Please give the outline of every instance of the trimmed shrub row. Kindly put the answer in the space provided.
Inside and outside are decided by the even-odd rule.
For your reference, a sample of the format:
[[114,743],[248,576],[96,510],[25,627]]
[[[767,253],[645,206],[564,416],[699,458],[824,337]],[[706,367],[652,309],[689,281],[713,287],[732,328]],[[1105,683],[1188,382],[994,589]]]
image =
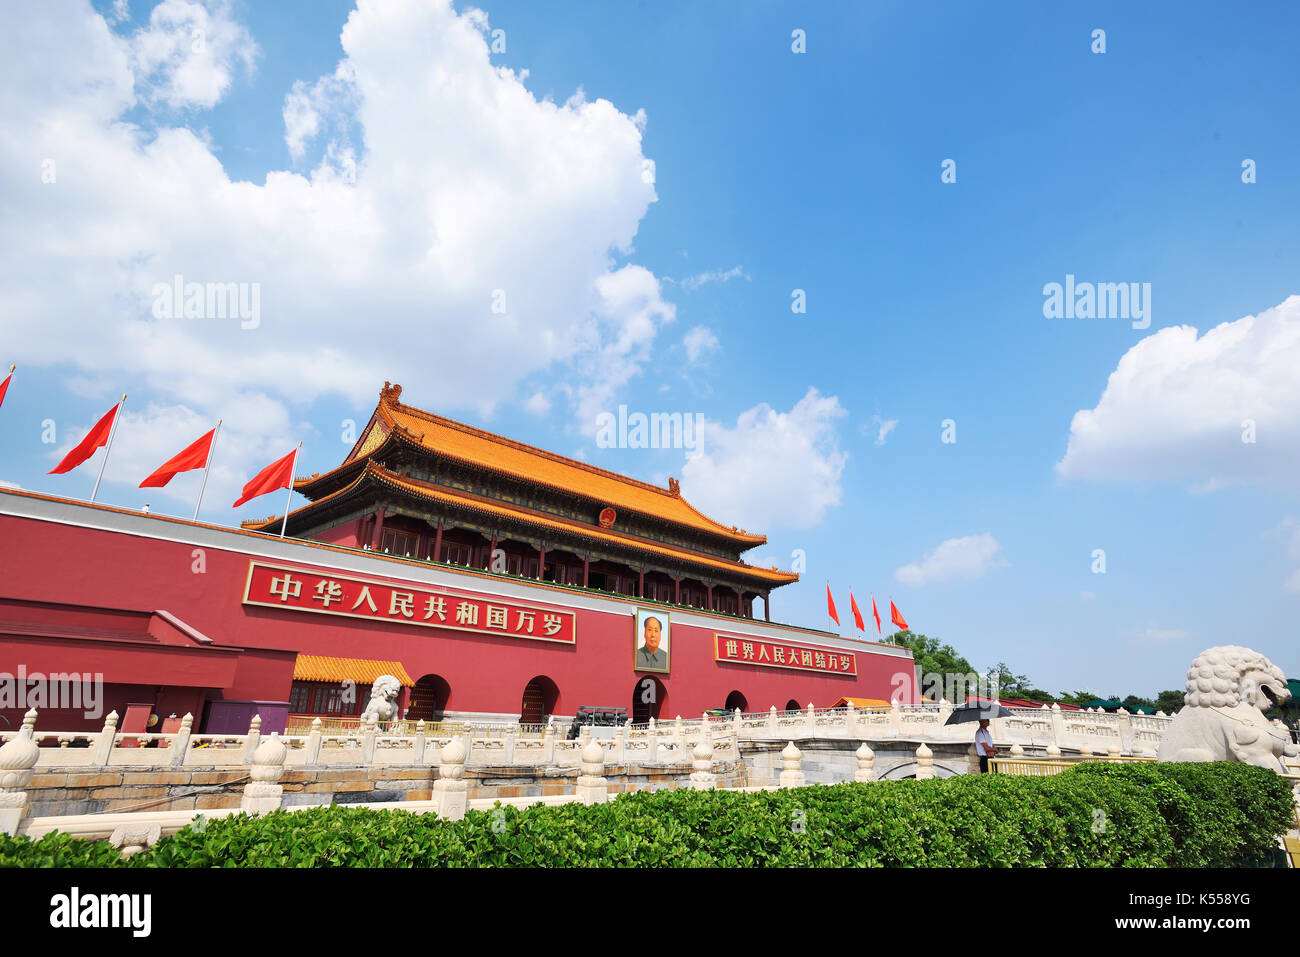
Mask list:
[[0,837],[0,866],[245,867],[511,867],[558,866],[841,867],[912,866],[935,867],[1229,867],[1267,855],[1290,822],[1292,799],[1288,783],[1270,770],[1238,764],[1092,764],[1082,765],[1052,777],[964,776],[940,780],[818,786],[752,794],[679,790],[625,794],[606,804],[472,811],[459,823],[403,812],[339,806],[253,817],[240,814],[190,827],[125,861],[107,844],[52,834],[38,841]]

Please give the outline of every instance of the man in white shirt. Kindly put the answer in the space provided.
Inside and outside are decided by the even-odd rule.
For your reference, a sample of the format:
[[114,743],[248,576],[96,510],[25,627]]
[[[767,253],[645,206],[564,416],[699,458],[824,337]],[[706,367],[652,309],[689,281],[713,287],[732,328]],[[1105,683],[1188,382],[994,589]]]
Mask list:
[[979,728],[975,735],[975,747],[979,760],[980,773],[988,773],[988,758],[996,755],[996,750],[993,744],[992,736],[988,729],[990,720],[982,719],[979,723]]

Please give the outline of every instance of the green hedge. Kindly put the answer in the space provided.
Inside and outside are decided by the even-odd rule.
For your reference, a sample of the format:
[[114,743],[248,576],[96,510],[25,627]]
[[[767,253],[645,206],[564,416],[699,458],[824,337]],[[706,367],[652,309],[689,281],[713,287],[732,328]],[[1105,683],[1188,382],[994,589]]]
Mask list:
[[210,820],[203,829],[189,828],[124,861],[108,845],[53,834],[39,840],[0,838],[0,866],[256,867],[377,866],[456,867],[485,866],[1042,866],[1063,867],[1232,866],[1267,855],[1292,816],[1288,782],[1269,770],[1237,764],[1095,764],[1048,777],[978,776],[811,787],[760,793],[669,791],[628,793],[606,804],[470,811],[460,823],[403,812],[340,806],[255,817],[240,815]]

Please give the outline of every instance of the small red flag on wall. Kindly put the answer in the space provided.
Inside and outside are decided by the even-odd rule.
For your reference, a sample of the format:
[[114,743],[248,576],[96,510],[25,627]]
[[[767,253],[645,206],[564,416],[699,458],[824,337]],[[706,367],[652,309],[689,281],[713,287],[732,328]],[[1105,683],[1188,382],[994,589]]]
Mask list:
[[881,618],[874,600],[874,595],[871,596],[873,616],[877,627],[878,634],[882,633],[881,630]]
[[828,613],[838,626],[840,623],[834,602],[829,588],[829,584],[827,582],[827,591]]
[[76,447],[69,451],[63,459],[49,474],[61,474],[71,471],[92,456],[97,449],[107,444],[121,402],[105,414]]
[[894,604],[891,599],[890,603],[891,615],[891,621],[898,627],[904,630],[910,630],[909,626],[899,611]]
[[8,376],[6,378],[3,383],[0,383],[0,406],[2,404],[16,366],[11,365]]
[[860,631],[865,631],[865,627],[863,619],[852,592],[850,592],[851,604],[851,610],[855,620],[856,626]]
[[276,490],[289,487],[296,455],[296,450],[266,467],[244,486],[242,494],[232,507],[239,507],[251,499]]

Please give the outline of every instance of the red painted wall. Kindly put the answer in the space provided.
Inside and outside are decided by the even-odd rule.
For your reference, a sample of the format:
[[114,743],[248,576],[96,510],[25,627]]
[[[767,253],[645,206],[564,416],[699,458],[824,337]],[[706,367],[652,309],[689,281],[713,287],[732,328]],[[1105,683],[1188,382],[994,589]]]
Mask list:
[[[414,680],[426,674],[439,674],[451,685],[447,710],[519,713],[524,686],[536,675],[549,676],[560,689],[554,712],[571,715],[581,705],[632,707],[633,690],[640,677],[632,668],[634,600],[618,606],[619,614],[577,608],[577,646],[383,623],[241,605],[250,556],[209,547],[199,556],[193,545],[0,514],[0,537],[9,556],[22,555],[22,562],[8,562],[0,586],[6,595],[23,599],[146,611],[165,609],[219,644],[253,650],[240,656],[234,679],[221,695],[229,699],[288,700],[291,672],[283,655],[258,656],[257,649],[289,649],[312,654],[401,661]],[[789,698],[826,707],[842,696],[888,698],[901,681],[910,701],[914,682],[911,659],[872,654],[868,643],[855,650],[859,676],[817,675],[777,669],[714,662],[714,630],[672,621],[670,675],[658,675],[669,695],[661,718],[698,716],[704,709],[721,707],[732,690],[743,692],[751,711],[782,709]],[[539,586],[529,604],[566,608],[564,591]],[[379,560],[395,574],[336,572],[341,575],[401,580],[402,563]],[[466,574],[463,590],[491,594],[490,582]],[[743,633],[748,622],[718,618],[718,631]],[[184,534],[185,524],[158,519],[161,534]],[[790,630],[790,641],[819,645],[816,635]],[[78,671],[76,647],[69,643],[63,668]],[[0,643],[0,669],[12,671],[11,656]],[[283,562],[310,568],[311,562],[295,560]]]

